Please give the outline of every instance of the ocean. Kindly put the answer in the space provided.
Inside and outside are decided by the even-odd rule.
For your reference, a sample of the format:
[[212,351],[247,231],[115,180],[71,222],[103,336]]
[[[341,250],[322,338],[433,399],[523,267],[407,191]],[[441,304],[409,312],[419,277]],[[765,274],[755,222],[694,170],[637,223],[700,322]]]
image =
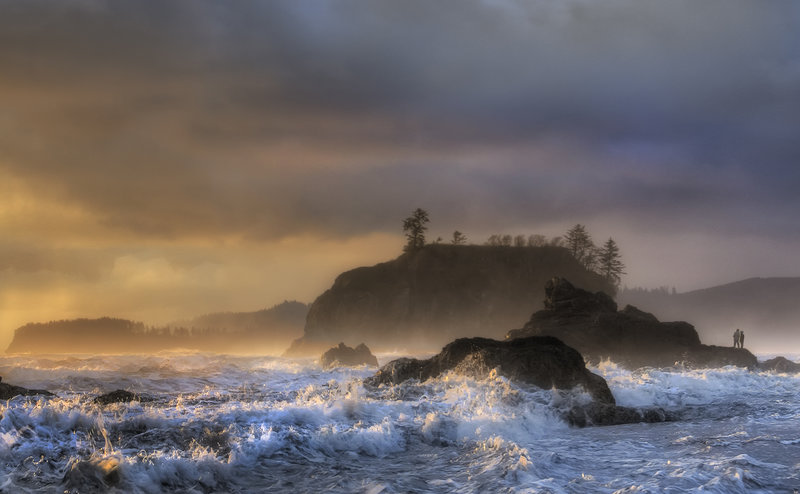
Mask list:
[[[188,353],[163,353],[155,355],[82,356],[0,356],[0,374],[7,383],[53,391],[58,398],[16,398],[0,403],[0,492],[5,493],[229,493],[289,492],[296,493],[643,493],[797,493],[800,489],[800,375],[753,372],[733,367],[699,370],[675,369],[642,369],[631,372],[606,361],[591,370],[605,377],[620,406],[659,407],[675,412],[680,420],[665,423],[581,428],[569,427],[560,417],[567,408],[588,398],[584,392],[543,389],[518,384],[493,374],[482,380],[451,374],[433,380],[368,390],[361,381],[375,372],[374,367],[322,369],[312,360]],[[119,388],[149,396],[153,401],[97,405],[93,398]],[[381,365],[395,356],[379,355]]]

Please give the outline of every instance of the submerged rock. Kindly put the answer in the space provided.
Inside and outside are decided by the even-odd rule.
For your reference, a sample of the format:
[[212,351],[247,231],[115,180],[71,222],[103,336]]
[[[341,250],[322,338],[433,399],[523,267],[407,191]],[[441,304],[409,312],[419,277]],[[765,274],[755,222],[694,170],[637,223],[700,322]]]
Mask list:
[[365,381],[367,385],[396,384],[409,379],[426,380],[451,370],[468,374],[482,376],[493,369],[512,380],[532,384],[544,389],[571,389],[581,385],[597,402],[615,404],[614,398],[604,379],[586,369],[583,358],[579,352],[553,337],[530,337],[507,341],[500,341],[484,338],[461,338],[445,346],[439,354],[427,360],[404,358],[393,361],[382,367],[376,374]]
[[19,395],[26,396],[34,396],[38,395],[49,396],[54,396],[54,394],[46,390],[30,389],[5,383],[2,383],[2,377],[0,377],[0,399],[7,400]]
[[507,339],[535,336],[554,336],[575,348],[592,361],[598,361],[607,358],[627,367],[636,368],[645,366],[666,367],[679,364],[697,367],[716,367],[728,365],[755,368],[757,364],[756,357],[747,350],[701,344],[698,334],[691,324],[684,322],[660,322],[655,316],[629,305],[620,311],[610,296],[601,292],[593,293],[574,287],[567,279],[555,277],[546,283],[544,309],[534,313],[522,329],[512,330],[507,335]]
[[362,343],[355,348],[347,346],[343,343],[339,343],[339,345],[328,350],[321,356],[319,361],[321,366],[326,369],[337,366],[356,366],[363,365],[378,366],[378,360],[371,352],[367,346]]
[[587,405],[582,405],[571,408],[563,417],[569,424],[577,427],[615,425],[634,423],[653,423],[677,420],[677,416],[660,408],[646,408],[640,409],[595,402]]
[[153,401],[153,398],[152,398],[128,391],[119,389],[114,391],[97,396],[93,401],[98,404],[105,405],[116,403],[124,403],[136,401],[141,402],[146,402]]
[[772,371],[780,373],[800,373],[800,364],[796,363],[781,356],[762,362],[759,362],[758,367],[761,370]]

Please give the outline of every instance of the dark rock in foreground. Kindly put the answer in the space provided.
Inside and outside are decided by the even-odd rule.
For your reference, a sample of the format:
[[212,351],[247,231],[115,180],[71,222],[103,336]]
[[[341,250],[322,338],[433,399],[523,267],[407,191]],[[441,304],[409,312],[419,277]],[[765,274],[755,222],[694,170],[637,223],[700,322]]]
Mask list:
[[781,356],[779,356],[772,359],[759,363],[757,367],[761,370],[772,371],[780,373],[800,373],[800,365]]
[[97,396],[93,401],[98,404],[105,405],[116,403],[124,403],[136,401],[141,402],[146,402],[153,401],[153,399],[149,397],[140,395],[129,391],[119,389],[114,391]]
[[579,352],[553,337],[529,337],[508,341],[500,341],[483,338],[469,338],[459,339],[445,346],[438,355],[426,360],[403,358],[391,362],[384,366],[373,376],[363,381],[367,386],[394,385],[410,379],[422,381],[452,371],[483,377],[494,369],[509,379],[534,385],[544,389],[554,388],[564,390],[581,387],[591,395],[593,402],[573,407],[563,413],[563,418],[572,425],[581,427],[589,425],[613,425],[644,422],[662,422],[674,418],[659,408],[642,410],[618,406],[605,380],[587,369]]
[[451,370],[468,374],[484,375],[496,368],[500,374],[513,380],[532,384],[544,389],[570,389],[581,385],[596,401],[613,405],[615,400],[604,379],[586,369],[583,358],[577,351],[555,338],[549,337],[531,337],[507,341],[500,341],[483,338],[465,338],[456,340],[444,347],[438,355],[426,360],[404,358],[393,361],[381,368],[376,374],[365,381],[367,385],[396,384],[409,379],[426,380]]
[[0,400],[7,400],[19,395],[26,396],[34,396],[38,395],[49,396],[56,396],[53,394],[46,390],[28,389],[23,387],[11,385],[6,383],[2,383],[2,377],[0,377]]
[[535,336],[555,336],[576,349],[593,362],[608,358],[619,364],[632,368],[647,366],[666,367],[678,364],[696,367],[716,367],[731,365],[752,368],[757,366],[757,358],[747,350],[701,344],[698,334],[691,324],[684,322],[660,322],[655,316],[628,305],[621,311],[617,311],[616,303],[603,292],[591,293],[575,287],[563,278],[552,278],[545,286],[545,309],[534,313],[523,328],[507,333],[507,339]]
[[343,343],[339,343],[339,345],[328,350],[320,357],[320,365],[325,369],[337,366],[356,366],[363,365],[378,366],[378,360],[371,352],[367,346],[362,343],[355,348],[347,346]]

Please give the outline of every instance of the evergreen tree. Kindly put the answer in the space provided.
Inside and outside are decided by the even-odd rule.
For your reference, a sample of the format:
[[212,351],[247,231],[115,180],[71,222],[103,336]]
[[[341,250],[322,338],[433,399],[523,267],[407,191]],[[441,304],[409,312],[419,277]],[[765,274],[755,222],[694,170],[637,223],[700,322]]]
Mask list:
[[597,249],[584,225],[577,224],[567,232],[564,238],[565,245],[569,250],[575,259],[585,267],[590,270],[595,270],[597,262]]
[[425,244],[425,231],[428,229],[426,225],[429,221],[428,212],[418,207],[410,216],[403,221],[403,230],[407,239],[407,243],[403,250],[409,252],[422,248]]
[[625,267],[621,259],[617,243],[610,237],[598,252],[598,265],[601,277],[615,286],[618,286],[621,280],[621,275],[625,273],[624,269]]
[[452,245],[463,245],[466,243],[467,237],[461,232],[457,230],[453,232]]

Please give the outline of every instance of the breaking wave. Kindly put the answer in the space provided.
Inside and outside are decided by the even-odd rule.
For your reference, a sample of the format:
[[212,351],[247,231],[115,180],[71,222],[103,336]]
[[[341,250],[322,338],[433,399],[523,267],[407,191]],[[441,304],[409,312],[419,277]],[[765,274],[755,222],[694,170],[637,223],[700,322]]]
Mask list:
[[[57,398],[15,398],[0,405],[0,492],[198,492],[363,492],[372,494],[402,492],[792,492],[800,488],[800,376],[753,372],[735,368],[701,370],[659,369],[625,370],[608,361],[591,370],[605,376],[619,404],[636,407],[657,406],[676,412],[680,418],[677,422],[577,429],[567,426],[560,416],[565,408],[589,398],[579,390],[566,392],[519,385],[495,374],[480,380],[453,374],[421,383],[413,381],[376,389],[364,388],[361,380],[375,372],[370,367],[323,370],[312,361],[202,354],[168,353],[142,356],[1,357],[0,372],[6,382],[54,391]],[[103,405],[93,402],[96,395],[116,389],[128,389],[151,400]]]

